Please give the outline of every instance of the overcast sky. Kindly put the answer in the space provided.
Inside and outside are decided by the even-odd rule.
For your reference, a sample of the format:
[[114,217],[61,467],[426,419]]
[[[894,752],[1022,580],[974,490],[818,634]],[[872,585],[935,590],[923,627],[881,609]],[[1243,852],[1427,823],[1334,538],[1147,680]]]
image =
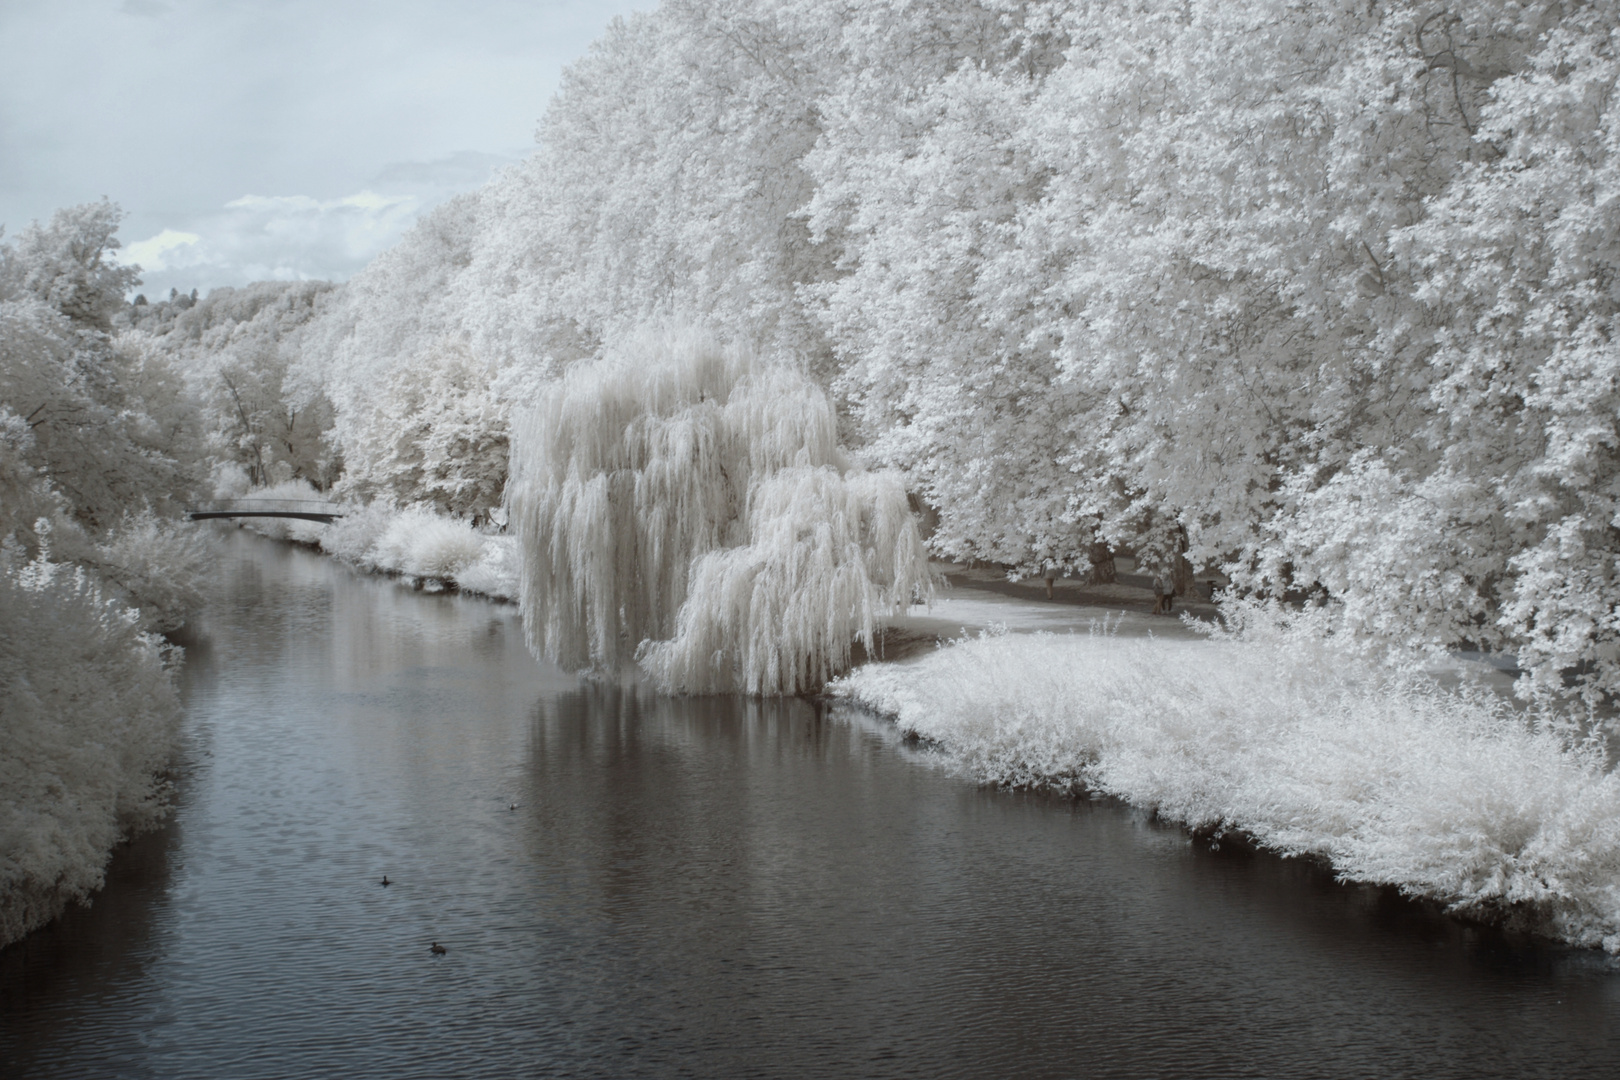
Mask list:
[[150,296],[270,278],[347,277],[394,241],[424,209],[483,182],[496,167],[525,156],[564,66],[584,52],[613,16],[655,6],[651,0],[0,0],[0,220],[9,235],[60,207],[108,196],[123,207],[125,254],[145,268],[143,290]]

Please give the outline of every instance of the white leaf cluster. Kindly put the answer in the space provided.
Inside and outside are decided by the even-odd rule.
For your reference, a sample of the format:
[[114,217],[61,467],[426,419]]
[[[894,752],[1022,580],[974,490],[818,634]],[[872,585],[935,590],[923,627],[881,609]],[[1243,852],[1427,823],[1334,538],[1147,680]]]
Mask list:
[[[78,325],[32,297],[8,300],[0,293],[0,416],[16,417],[21,427],[12,445],[26,463],[60,500],[56,507],[66,519],[95,534],[113,528],[127,512],[147,506],[166,515],[176,514],[195,488],[202,472],[203,429],[180,375],[159,356],[118,348],[107,333]],[[5,536],[31,527],[33,519],[2,509]]]
[[444,513],[482,519],[501,504],[506,471],[509,402],[494,385],[501,370],[469,346],[476,298],[466,295],[471,248],[488,198],[481,193],[454,198],[425,216],[398,246],[382,255],[342,288],[302,349],[296,372],[306,385],[321,387],[334,406],[331,439],[343,462],[342,492],[347,496],[405,506],[427,501]]
[[140,630],[137,613],[107,598],[86,571],[39,558],[19,564],[15,544],[0,554],[0,821],[0,946],[55,918],[70,900],[84,901],[101,883],[107,857],[117,841],[154,825],[165,812],[166,787],[160,776],[175,749],[181,709],[165,665],[164,646]]
[[531,648],[564,666],[609,668],[636,654],[661,687],[688,692],[791,693],[813,688],[846,663],[857,636],[870,643],[878,615],[927,595],[931,582],[914,516],[896,478],[866,474],[848,462],[837,446],[835,417],[827,395],[802,374],[691,330],[637,334],[599,362],[574,366],[541,397],[516,431],[509,504],[522,549],[521,605]]
[[454,581],[482,558],[485,539],[462,522],[447,519],[418,508],[393,514],[369,555],[377,564],[414,576]]
[[59,212],[48,226],[32,225],[14,245],[0,245],[0,539],[17,542],[32,555],[43,549],[39,521],[51,528],[56,557],[92,568],[120,598],[140,609],[147,628],[169,630],[178,626],[202,603],[195,579],[207,560],[201,545],[177,531],[173,520],[202,477],[205,426],[178,368],[142,342],[113,337],[108,312],[122,309],[122,297],[104,291],[127,286],[129,274],[102,266],[116,247],[117,209],[104,202]]

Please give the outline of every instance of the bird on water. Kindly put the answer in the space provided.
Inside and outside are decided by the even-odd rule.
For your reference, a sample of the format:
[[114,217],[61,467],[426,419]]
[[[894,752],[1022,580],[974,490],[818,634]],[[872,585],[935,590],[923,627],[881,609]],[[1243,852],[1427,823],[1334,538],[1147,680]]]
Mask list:
[[447,950],[444,946],[434,941],[430,947],[430,952],[435,955],[442,955],[446,954]]
[[393,883],[389,879],[385,873],[381,881],[381,885],[385,887]]

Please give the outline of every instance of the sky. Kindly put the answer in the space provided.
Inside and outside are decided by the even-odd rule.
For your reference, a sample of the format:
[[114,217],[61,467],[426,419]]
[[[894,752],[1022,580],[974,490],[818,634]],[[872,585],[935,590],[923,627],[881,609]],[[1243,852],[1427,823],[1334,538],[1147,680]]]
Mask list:
[[483,183],[498,168],[530,153],[536,127],[567,63],[582,55],[614,16],[655,6],[651,0],[0,0],[0,220],[8,236],[62,207],[109,197],[125,210],[120,257],[143,266],[141,291],[152,297],[267,279],[346,278],[394,243],[424,210]]

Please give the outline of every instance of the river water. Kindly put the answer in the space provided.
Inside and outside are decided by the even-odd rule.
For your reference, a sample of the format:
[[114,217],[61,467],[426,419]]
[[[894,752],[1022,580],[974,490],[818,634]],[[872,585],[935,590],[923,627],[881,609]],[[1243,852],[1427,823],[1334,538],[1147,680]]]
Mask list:
[[284,545],[233,533],[217,595],[190,646],[184,675],[190,734],[171,824],[119,852],[97,902],[0,954],[0,1076],[185,1078],[630,1076],[1433,1077],[1620,1076],[1620,973],[1606,959],[1463,926],[1378,890],[1337,885],[1316,868],[1242,850],[1213,850],[1120,805],[989,791],[942,772],[878,721],[830,714],[807,701],[667,700],[633,685],[587,686],[528,657],[513,609],[455,596],[418,594]]

